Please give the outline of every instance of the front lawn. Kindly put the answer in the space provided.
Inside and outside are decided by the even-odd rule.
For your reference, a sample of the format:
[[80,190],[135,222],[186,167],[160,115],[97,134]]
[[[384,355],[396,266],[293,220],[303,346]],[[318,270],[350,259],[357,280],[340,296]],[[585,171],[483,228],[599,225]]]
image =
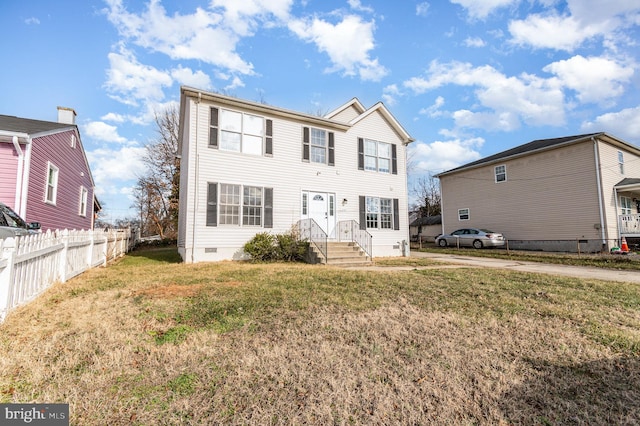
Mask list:
[[64,284],[58,284],[34,302],[13,312],[0,327],[0,402],[70,403],[72,425],[266,424],[636,424],[640,422],[640,286],[466,267],[417,270],[354,271],[315,265],[223,262],[191,265],[180,264],[174,248],[134,252],[108,268],[92,270]]

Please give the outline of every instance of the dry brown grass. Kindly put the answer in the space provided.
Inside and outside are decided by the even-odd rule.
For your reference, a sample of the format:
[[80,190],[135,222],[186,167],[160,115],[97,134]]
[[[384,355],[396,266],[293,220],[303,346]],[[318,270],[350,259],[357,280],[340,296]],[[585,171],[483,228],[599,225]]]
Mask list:
[[58,285],[29,305],[12,313],[0,328],[0,402],[69,402],[74,425],[216,424],[640,424],[640,286],[466,268],[416,271],[362,272],[303,265],[259,265],[230,263],[181,265],[163,250],[129,257],[109,268],[91,271],[63,285]]

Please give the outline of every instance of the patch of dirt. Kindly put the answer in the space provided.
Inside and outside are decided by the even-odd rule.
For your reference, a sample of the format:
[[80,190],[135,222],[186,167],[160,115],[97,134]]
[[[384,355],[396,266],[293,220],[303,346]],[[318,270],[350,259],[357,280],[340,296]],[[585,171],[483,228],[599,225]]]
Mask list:
[[168,284],[170,285],[161,286],[147,289],[136,292],[132,295],[137,296],[141,295],[156,298],[167,298],[190,297],[196,295],[204,286],[200,284],[190,285],[186,285]]

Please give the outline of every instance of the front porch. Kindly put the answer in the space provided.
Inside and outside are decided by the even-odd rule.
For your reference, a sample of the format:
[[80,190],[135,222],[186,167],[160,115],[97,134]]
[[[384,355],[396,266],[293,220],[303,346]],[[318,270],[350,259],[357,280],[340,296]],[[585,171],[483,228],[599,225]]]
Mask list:
[[632,238],[640,238],[640,214],[627,214],[623,215],[618,215],[618,226],[621,237]]

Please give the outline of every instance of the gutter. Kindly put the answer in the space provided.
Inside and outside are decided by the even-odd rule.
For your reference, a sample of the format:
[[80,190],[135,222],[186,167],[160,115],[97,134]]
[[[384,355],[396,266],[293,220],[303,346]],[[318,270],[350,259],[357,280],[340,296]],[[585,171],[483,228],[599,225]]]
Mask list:
[[602,244],[603,248],[606,247],[606,232],[604,224],[604,215],[603,196],[601,182],[601,173],[599,155],[598,147],[597,142],[594,137],[590,137],[593,142],[595,159],[596,176],[598,195],[598,200],[600,220],[600,225]]

